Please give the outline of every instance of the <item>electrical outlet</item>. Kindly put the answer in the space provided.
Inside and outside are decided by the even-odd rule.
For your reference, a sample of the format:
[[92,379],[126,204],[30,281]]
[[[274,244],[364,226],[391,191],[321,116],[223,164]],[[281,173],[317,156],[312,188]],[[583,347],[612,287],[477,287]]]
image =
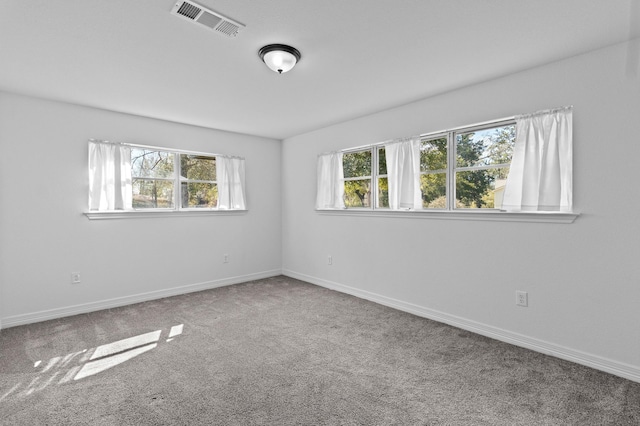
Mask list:
[[229,263],[229,256],[228,254],[224,254],[223,259],[223,263]]
[[334,264],[333,263],[332,257],[333,256],[329,255],[328,256],[327,264],[330,265]]
[[81,281],[80,272],[71,272],[71,284],[77,284],[81,283]]
[[528,307],[528,293],[524,291],[516,291],[516,305],[524,307]]

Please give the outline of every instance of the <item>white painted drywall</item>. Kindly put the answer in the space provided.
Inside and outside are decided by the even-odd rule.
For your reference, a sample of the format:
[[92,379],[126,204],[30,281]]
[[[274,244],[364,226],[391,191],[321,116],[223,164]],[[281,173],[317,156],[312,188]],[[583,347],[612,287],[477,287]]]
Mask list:
[[[0,93],[0,314],[4,326],[66,312],[71,307],[89,306],[138,295],[152,294],[186,286],[279,273],[281,266],[281,142],[276,140],[212,130],[10,94]],[[247,214],[214,216],[90,221],[83,213],[87,208],[88,175],[87,168],[87,138],[94,138],[241,156],[245,156],[248,209]],[[81,285],[70,285],[71,271],[81,272]],[[229,253],[229,263],[223,264],[224,253]]]
[[[566,347],[570,352],[631,368],[637,374],[640,370],[640,199],[638,191],[640,92],[640,68],[628,75],[628,48],[640,49],[639,42],[632,46],[619,45],[346,122],[283,141],[283,272],[322,283],[334,283],[360,294],[368,294],[454,317],[491,329],[552,345],[558,351]],[[314,209],[316,186],[315,166],[318,153],[456,127],[566,105],[574,105],[574,207],[583,214],[572,224],[521,223],[339,216],[318,214]],[[529,308],[515,306],[516,289],[529,292]],[[333,265],[327,265],[327,255],[333,256]]]
[[[640,113],[639,74],[627,75],[628,45],[620,45],[446,94],[285,140],[281,149],[279,141],[182,125],[26,97],[0,92],[0,319],[4,324],[82,306],[209,282],[284,270],[324,282],[331,282],[372,294],[540,341],[640,370],[640,271],[638,239],[640,202],[635,181],[640,148],[636,123]],[[319,153],[569,104],[574,105],[575,203],[582,216],[572,225],[325,216],[314,212],[316,157]],[[87,198],[87,141],[90,137],[246,156],[249,213],[239,216],[92,221],[83,216]],[[529,291],[529,308],[515,307],[515,290]],[[69,284],[71,270],[82,272],[82,284]],[[230,264],[222,264],[223,253],[230,253]],[[333,266],[326,265],[327,255],[333,255]]]

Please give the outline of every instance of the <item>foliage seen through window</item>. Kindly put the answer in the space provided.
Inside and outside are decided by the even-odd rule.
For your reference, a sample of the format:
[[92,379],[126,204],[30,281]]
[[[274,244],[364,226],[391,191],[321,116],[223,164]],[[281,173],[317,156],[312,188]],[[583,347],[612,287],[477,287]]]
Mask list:
[[[420,148],[420,185],[423,209],[470,208],[500,208],[504,189],[515,142],[515,124],[508,124],[469,131],[451,132],[438,136],[423,137]],[[343,154],[344,183],[344,201],[347,208],[370,208],[372,204],[372,192],[376,195],[376,208],[388,208],[388,184],[385,151],[384,146],[376,146],[371,148]],[[456,164],[452,168],[448,165],[450,149],[455,149]],[[451,186],[455,188],[455,206],[448,207],[448,200],[453,197],[448,190]],[[377,159],[377,167],[373,168],[374,154]],[[374,181],[376,185],[375,192],[372,188]]]

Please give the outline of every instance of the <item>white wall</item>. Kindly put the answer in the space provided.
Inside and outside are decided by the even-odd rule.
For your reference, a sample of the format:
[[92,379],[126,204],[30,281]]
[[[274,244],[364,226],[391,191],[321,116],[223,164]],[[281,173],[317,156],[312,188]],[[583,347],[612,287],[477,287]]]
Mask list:
[[[435,318],[498,338],[589,365],[640,381],[640,199],[637,182],[640,153],[638,122],[640,115],[639,76],[627,74],[627,45],[619,45],[354,120],[283,141],[283,273]],[[475,123],[565,105],[574,105],[574,207],[583,214],[572,224],[517,223],[324,215],[314,212],[316,157],[319,153]],[[529,308],[515,306],[515,290],[529,291]],[[333,265],[327,265],[327,255],[333,255]]]
[[[281,267],[281,141],[201,128],[9,94],[0,92],[0,319],[3,327],[180,292],[279,274]],[[237,215],[92,221],[82,214],[87,208],[88,177],[87,166],[88,138],[138,143],[214,153],[240,155],[246,158],[248,213]],[[70,271],[81,271],[82,284],[70,285]],[[230,255],[230,263],[222,264],[224,252]]]
[[[285,272],[291,275],[560,356],[640,381],[640,250],[638,246],[640,201],[635,181],[640,152],[636,122],[640,114],[640,79],[626,75],[627,45],[620,45],[326,128],[281,142],[274,140],[205,129],[9,94],[0,92],[0,319],[3,327],[180,292]],[[582,215],[571,225],[338,216],[321,215],[314,211],[316,157],[318,153],[570,104],[574,105],[574,201]],[[87,139],[88,137],[246,156],[249,211],[246,215],[92,221],[82,215],[87,203]],[[530,308],[515,306],[515,290],[529,291]],[[81,271],[82,284],[70,285],[70,271]],[[230,263],[222,264],[222,253],[230,253]],[[333,266],[325,264],[328,255],[333,255]]]

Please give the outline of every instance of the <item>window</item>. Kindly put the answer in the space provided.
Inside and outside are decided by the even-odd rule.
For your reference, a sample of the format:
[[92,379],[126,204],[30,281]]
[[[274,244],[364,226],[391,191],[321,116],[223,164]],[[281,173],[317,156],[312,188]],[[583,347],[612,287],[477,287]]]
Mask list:
[[[132,205],[133,209],[163,208],[174,209],[175,201],[176,186],[179,188],[180,208],[217,208],[218,192],[216,180],[216,156],[211,156],[175,153],[164,151],[159,151],[132,147],[131,152],[132,184],[133,190]],[[180,186],[176,185],[176,177],[179,173]]]
[[137,148],[130,149],[131,157],[132,189],[132,209],[160,208],[174,208],[175,159],[175,154],[163,151],[159,151]]
[[[511,122],[474,129],[464,129],[441,134],[420,136],[419,154],[420,158],[420,189],[423,209],[468,209],[477,208],[500,209],[501,197],[511,161],[515,139],[515,124]],[[374,145],[370,148],[343,152],[344,188],[345,208],[389,208],[389,190],[385,146]],[[455,167],[449,167],[449,151],[455,152]],[[453,193],[455,193],[455,207],[453,201]]]
[[216,180],[216,158],[207,156],[197,155],[180,154],[180,159],[181,203],[182,208],[213,208],[217,207],[218,201],[218,190]]
[[455,168],[455,208],[491,208],[500,209],[502,197],[512,158],[515,141],[515,123],[494,127],[477,129],[471,131],[455,132],[452,136],[455,140],[456,163]]
[[89,211],[115,211],[119,210],[142,211],[219,210],[245,210],[244,183],[244,159],[145,146],[112,143],[99,141],[89,141]]
[[386,160],[386,151],[384,147],[377,147],[377,159],[378,157],[377,166],[378,164],[377,173],[377,208],[389,208],[388,180]]
[[422,138],[420,148],[420,184],[422,203],[423,209],[442,209],[447,208],[447,182],[448,140],[446,136],[439,136],[435,137],[428,137]]
[[344,153],[343,158],[344,188],[344,203],[346,208],[361,207],[369,208],[373,205],[371,204],[372,190],[372,169],[373,149]]
[[[488,218],[481,211],[516,213],[545,213],[548,219],[542,219],[543,215],[516,216],[502,215],[509,220],[526,220],[570,223],[579,215],[572,210],[572,107],[568,106],[452,130],[393,140],[360,148],[322,154],[318,158],[318,190],[316,204],[318,210],[440,211],[437,216],[443,218]],[[454,211],[468,213],[450,215]]]

